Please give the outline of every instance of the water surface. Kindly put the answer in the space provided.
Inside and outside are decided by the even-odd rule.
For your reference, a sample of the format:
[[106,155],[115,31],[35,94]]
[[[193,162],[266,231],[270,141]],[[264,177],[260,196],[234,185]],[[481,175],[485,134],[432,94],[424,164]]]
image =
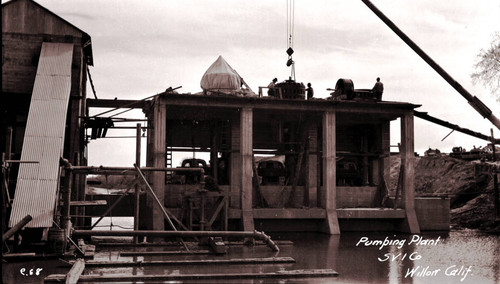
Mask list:
[[[291,240],[293,245],[280,245],[280,253],[275,253],[265,246],[229,246],[229,254],[220,256],[208,255],[119,257],[116,247],[103,247],[96,256],[94,260],[134,260],[138,261],[151,260],[243,258],[256,257],[289,256],[295,259],[297,263],[287,264],[244,265],[181,265],[110,268],[87,268],[84,273],[101,275],[114,274],[132,274],[136,275],[155,274],[178,274],[272,272],[283,270],[308,269],[333,269],[339,273],[339,277],[325,278],[283,280],[278,283],[500,283],[500,236],[487,235],[480,232],[468,230],[440,233],[424,233],[417,235],[386,233],[343,233],[339,236],[333,236],[317,233],[271,233],[273,240]],[[56,261],[22,263],[2,263],[3,283],[42,283],[45,276],[54,273],[66,273],[68,268],[57,268]],[[19,271],[23,267],[39,267],[45,268],[40,276],[22,276]],[[247,280],[237,281],[233,280],[223,281],[216,280],[209,283],[276,283],[278,280]],[[152,247],[124,248],[124,250],[171,250],[176,248]],[[207,283],[207,280],[184,282],[185,283]]]

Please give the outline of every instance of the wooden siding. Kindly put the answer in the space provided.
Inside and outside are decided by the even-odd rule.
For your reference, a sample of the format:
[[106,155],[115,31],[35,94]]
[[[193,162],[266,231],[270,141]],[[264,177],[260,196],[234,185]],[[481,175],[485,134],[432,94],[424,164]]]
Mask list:
[[[34,35],[7,33],[2,33],[2,93],[31,94],[32,92],[37,69],[38,59],[40,55],[41,47],[43,42],[50,42],[69,43],[74,44],[73,61],[72,65],[74,76],[80,73],[83,67],[81,63],[82,59],[82,50],[80,46],[80,39],[57,36],[45,35]],[[79,95],[82,83],[78,81],[81,76],[80,75],[73,79],[73,85],[72,96]]]
[[2,5],[2,33],[7,32],[13,33],[36,34],[47,34],[67,36],[66,35],[82,38],[83,32],[74,26],[31,0],[14,0],[10,2]]

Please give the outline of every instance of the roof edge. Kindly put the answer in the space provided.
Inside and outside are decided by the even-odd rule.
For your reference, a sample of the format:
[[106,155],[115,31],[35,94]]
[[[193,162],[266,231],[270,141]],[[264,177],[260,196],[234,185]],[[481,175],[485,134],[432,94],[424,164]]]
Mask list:
[[77,27],[76,26],[60,16],[33,0],[12,0],[5,3],[2,3],[1,6],[2,8],[13,3],[15,3],[21,1],[26,1],[31,2],[36,5],[43,10],[59,19],[78,31],[82,33],[82,45],[84,54],[86,59],[86,63],[91,66],[93,66],[93,58],[91,38],[89,34]]

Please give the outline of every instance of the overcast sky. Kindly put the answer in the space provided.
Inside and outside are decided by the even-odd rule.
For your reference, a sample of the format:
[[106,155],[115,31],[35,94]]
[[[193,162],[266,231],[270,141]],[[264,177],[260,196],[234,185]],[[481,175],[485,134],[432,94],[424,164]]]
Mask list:
[[[182,86],[181,92],[199,93],[201,76],[220,54],[241,75],[255,92],[259,86],[266,86],[274,76],[281,82],[289,77],[291,71],[286,65],[287,32],[286,1],[147,1],[37,0],[40,4],[86,32],[92,37],[94,61],[91,71],[98,98],[141,99],[163,91],[170,86]],[[450,86],[359,0],[326,0],[322,1],[295,1],[294,44],[297,82],[312,83],[317,97],[327,97],[329,93],[325,88],[333,88],[339,78],[351,78],[356,88],[371,88],[378,76],[385,85],[383,100],[409,102],[422,105],[418,110],[487,135],[494,126],[469,106],[466,100]],[[375,5],[469,92],[478,97],[500,117],[500,106],[484,87],[472,84],[470,77],[479,50],[489,48],[494,32],[500,31],[500,2],[496,0],[465,1],[435,0],[404,1],[372,0]],[[451,130],[415,118],[415,148],[421,155],[429,146],[448,153],[453,146],[484,146],[487,142],[455,132],[441,141]],[[134,140],[103,139],[89,143],[89,165],[124,165],[134,163]],[[399,141],[399,125],[393,125],[393,145]],[[122,143],[127,152],[116,150],[116,143]],[[87,96],[93,97],[89,86]],[[495,136],[500,138],[500,133],[496,128]],[[127,134],[134,135],[132,130]]]

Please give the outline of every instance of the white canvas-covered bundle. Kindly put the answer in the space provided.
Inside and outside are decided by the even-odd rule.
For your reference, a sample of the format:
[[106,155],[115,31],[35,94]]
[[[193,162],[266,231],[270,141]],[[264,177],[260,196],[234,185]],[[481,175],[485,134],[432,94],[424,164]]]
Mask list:
[[[206,94],[213,94],[217,93],[238,95],[242,96],[251,95],[255,95],[248,87],[241,76],[226,62],[222,56],[219,56],[217,60],[209,67],[203,76],[200,83],[201,87]],[[241,88],[244,84],[247,88]]]

